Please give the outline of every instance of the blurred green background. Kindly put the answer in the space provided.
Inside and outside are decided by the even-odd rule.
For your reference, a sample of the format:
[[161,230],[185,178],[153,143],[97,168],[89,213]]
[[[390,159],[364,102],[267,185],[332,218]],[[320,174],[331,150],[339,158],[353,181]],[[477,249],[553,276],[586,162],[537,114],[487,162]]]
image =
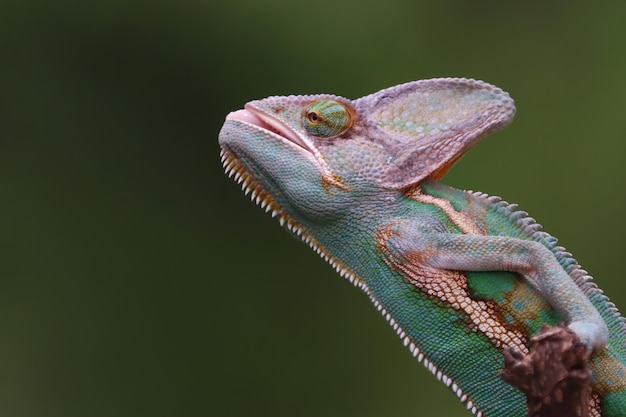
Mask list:
[[623,131],[626,90],[626,2],[505,1],[315,0],[132,2],[26,1],[5,1],[0,8],[0,258],[0,416],[42,416],[468,416],[463,405],[413,358],[365,297],[255,205],[223,174],[216,137],[225,115],[250,100],[276,94],[333,93],[354,98],[403,82],[430,77],[459,76],[484,79],[510,92],[518,104],[517,122],[467,155],[446,178],[451,185],[484,191],[521,204],[573,253],[619,307],[626,308],[623,273],[624,194],[626,136]]

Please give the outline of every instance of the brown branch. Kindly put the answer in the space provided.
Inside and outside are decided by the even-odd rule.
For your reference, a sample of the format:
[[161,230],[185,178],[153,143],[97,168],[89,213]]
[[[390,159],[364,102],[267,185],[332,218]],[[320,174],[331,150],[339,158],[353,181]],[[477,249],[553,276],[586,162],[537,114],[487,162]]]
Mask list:
[[504,381],[517,388],[526,395],[529,417],[588,417],[591,392],[590,384],[592,372],[588,365],[589,356],[585,346],[579,342],[578,337],[563,325],[552,327],[544,325],[540,333],[532,339],[530,353],[525,355],[513,348],[506,349],[504,353],[505,361],[505,370],[500,374]]

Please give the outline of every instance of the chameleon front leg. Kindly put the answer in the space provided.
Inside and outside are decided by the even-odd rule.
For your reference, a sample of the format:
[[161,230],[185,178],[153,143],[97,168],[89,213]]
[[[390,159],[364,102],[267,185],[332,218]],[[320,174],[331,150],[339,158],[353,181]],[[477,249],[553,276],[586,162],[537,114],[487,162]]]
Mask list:
[[406,226],[392,229],[387,244],[386,253],[396,264],[401,263],[406,267],[427,268],[461,271],[509,271],[521,274],[531,283],[564,319],[570,328],[588,348],[590,352],[602,349],[608,344],[608,328],[599,313],[578,286],[561,266],[549,249],[537,242],[501,236],[484,236],[444,233]]

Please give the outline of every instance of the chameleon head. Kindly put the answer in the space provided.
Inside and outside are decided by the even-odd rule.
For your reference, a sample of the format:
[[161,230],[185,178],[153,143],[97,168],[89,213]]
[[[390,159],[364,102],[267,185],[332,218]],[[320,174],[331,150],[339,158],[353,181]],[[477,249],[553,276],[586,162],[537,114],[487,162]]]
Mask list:
[[249,182],[261,196],[261,200],[270,196],[289,212],[327,213],[329,206],[339,210],[342,206],[351,204],[358,193],[369,195],[386,190],[393,191],[405,189],[428,177],[440,179],[463,154],[489,134],[506,126],[512,121],[515,111],[513,100],[502,90],[484,82],[466,79],[433,79],[402,84],[353,101],[338,96],[326,95],[271,97],[246,104],[245,109],[228,114],[219,138],[227,168]]

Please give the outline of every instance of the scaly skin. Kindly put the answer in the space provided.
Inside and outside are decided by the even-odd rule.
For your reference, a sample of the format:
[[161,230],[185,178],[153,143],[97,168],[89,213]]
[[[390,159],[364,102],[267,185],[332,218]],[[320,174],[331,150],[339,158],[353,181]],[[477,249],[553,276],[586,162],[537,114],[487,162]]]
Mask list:
[[453,189],[438,182],[448,169],[481,139],[511,123],[516,108],[507,93],[486,83],[465,79],[438,79],[405,83],[353,101],[330,95],[273,97],[248,103],[244,109],[229,114],[219,136],[225,168],[260,205],[278,217],[281,223],[305,241],[349,280],[365,291],[419,361],[457,394],[475,415],[502,417],[525,416],[525,396],[499,379],[503,348],[512,347],[527,353],[530,339],[545,324],[567,323],[594,354],[591,415],[609,417],[626,416],[626,327],[620,314],[571,257],[525,213],[495,197]]

